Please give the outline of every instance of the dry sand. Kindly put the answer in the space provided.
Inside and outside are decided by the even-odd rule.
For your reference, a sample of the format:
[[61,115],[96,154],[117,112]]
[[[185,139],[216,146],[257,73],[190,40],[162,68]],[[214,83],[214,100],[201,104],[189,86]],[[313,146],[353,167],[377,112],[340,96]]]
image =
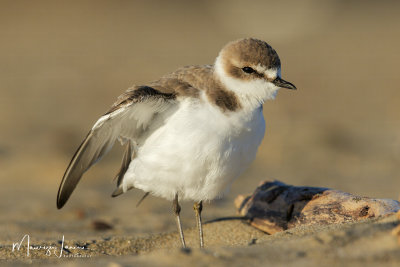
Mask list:
[[[70,240],[63,243],[38,241],[30,243],[32,247],[44,246],[48,247],[38,250],[31,249],[28,257],[26,245],[19,250],[12,251],[12,244],[8,244],[2,247],[0,257],[13,265],[37,263],[52,265],[56,263],[71,266],[78,266],[84,264],[90,266],[123,266],[128,265],[153,266],[186,266],[190,265],[201,266],[253,266],[270,264],[274,266],[309,266],[313,265],[361,266],[367,265],[392,266],[398,266],[400,259],[399,238],[392,233],[394,228],[400,225],[399,216],[394,215],[383,218],[367,220],[361,222],[336,225],[299,227],[272,235],[268,235],[255,229],[242,220],[236,219],[230,219],[207,223],[204,228],[206,244],[206,249],[202,250],[195,248],[197,244],[197,230],[192,228],[185,231],[188,244],[191,248],[184,250],[180,248],[179,237],[177,233],[162,234],[140,237],[112,235],[112,237],[90,240]],[[61,253],[60,247],[67,248]],[[50,254],[45,255],[48,249]]]
[[[84,177],[64,209],[58,211],[55,205],[56,193],[63,173],[73,153],[95,120],[108,109],[118,95],[133,84],[142,84],[184,65],[212,63],[219,49],[227,42],[238,38],[252,36],[268,41],[278,52],[283,63],[283,77],[300,88],[296,92],[280,91],[276,100],[265,105],[264,112],[267,123],[267,135],[251,168],[235,182],[226,198],[205,204],[204,221],[236,215],[233,200],[237,195],[251,193],[260,181],[278,179],[288,184],[334,188],[360,196],[398,199],[400,191],[400,78],[398,69],[400,40],[399,2],[391,1],[238,1],[14,1],[1,1],[0,16],[0,230],[1,261],[17,267],[22,263],[109,266],[137,264],[146,266],[161,265],[297,265],[313,266],[328,265],[399,265],[400,247],[391,231],[399,221],[394,217],[352,224],[295,229],[271,236],[259,232],[240,220],[227,220],[207,224],[205,228],[206,250],[196,249],[192,203],[184,203],[182,218],[186,234],[193,248],[189,253],[180,251],[170,203],[150,196],[139,208],[134,208],[142,193],[135,190],[115,199],[109,197],[115,186],[111,180],[119,166],[122,150],[117,147]],[[66,243],[88,244],[90,258],[61,259],[44,256],[25,257],[24,250],[13,254],[10,249],[13,242],[17,242],[28,233],[33,244],[57,244],[64,234]],[[112,226],[110,230],[98,231],[92,226],[95,221]]]

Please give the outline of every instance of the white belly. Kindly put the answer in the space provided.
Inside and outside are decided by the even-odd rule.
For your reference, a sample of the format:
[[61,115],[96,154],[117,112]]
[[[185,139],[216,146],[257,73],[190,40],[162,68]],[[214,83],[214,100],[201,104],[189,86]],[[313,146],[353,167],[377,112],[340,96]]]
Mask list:
[[196,201],[213,199],[221,196],[226,192],[230,185],[250,164],[254,160],[257,149],[261,142],[265,131],[265,124],[261,108],[250,113],[234,113],[223,114],[215,107],[201,102],[185,101],[175,113],[168,119],[166,124],[155,131],[146,140],[138,149],[137,155],[130,165],[123,180],[123,188],[125,189],[131,186],[170,200],[178,193],[179,199]]

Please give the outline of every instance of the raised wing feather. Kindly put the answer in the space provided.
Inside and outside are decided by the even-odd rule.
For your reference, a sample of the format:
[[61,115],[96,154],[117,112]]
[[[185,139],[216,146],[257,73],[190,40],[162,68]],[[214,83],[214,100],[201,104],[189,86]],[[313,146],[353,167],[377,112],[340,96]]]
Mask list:
[[112,147],[118,138],[133,140],[140,139],[149,129],[154,130],[157,125],[161,125],[166,116],[167,110],[172,110],[175,103],[175,95],[171,93],[163,93],[147,86],[143,86],[128,91],[119,98],[118,102],[114,104],[110,111],[100,118],[95,124],[75,153],[64,175],[59,188],[57,198],[57,207],[62,208],[70,196],[83,175],[89,168],[103,157]]

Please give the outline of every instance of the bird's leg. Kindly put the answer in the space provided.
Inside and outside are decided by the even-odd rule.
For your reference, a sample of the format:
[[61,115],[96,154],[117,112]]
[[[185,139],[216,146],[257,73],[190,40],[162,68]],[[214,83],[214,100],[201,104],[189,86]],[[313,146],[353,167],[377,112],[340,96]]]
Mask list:
[[183,248],[186,248],[186,245],[183,232],[180,217],[179,213],[180,215],[181,208],[178,202],[178,193],[177,195],[176,193],[175,198],[173,201],[173,210],[176,217],[176,220],[180,236],[180,237],[182,244]]
[[203,236],[202,223],[201,217],[202,207],[203,209],[202,201],[198,201],[200,202],[194,204],[194,209],[196,217],[198,232],[199,230],[199,234],[200,248],[203,248],[204,246]]

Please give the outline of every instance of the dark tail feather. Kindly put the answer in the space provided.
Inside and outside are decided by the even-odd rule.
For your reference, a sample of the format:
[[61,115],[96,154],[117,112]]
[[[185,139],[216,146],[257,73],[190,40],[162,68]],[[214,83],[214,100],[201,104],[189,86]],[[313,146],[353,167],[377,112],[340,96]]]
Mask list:
[[149,192],[146,192],[143,196],[138,202],[136,205],[137,208],[142,202],[149,194]]

